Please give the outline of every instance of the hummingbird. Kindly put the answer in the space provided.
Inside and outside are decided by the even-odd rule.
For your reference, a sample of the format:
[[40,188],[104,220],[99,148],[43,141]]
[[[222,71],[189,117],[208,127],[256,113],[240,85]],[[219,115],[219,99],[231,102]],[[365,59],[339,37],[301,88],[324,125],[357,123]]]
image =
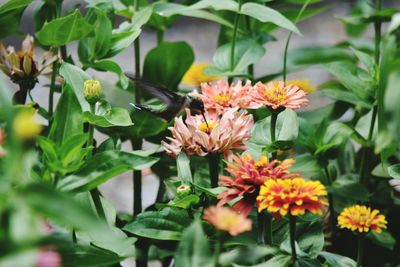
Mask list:
[[184,95],[174,92],[163,86],[137,78],[133,74],[127,73],[124,74],[139,88],[148,93],[154,97],[160,100],[163,104],[164,108],[160,110],[155,110],[147,106],[131,103],[132,106],[139,110],[148,111],[156,116],[166,120],[166,121],[170,121],[183,112],[186,108],[190,109],[193,113],[198,114],[202,114],[203,118],[205,119],[204,111],[205,113],[204,105],[201,99],[187,95]]

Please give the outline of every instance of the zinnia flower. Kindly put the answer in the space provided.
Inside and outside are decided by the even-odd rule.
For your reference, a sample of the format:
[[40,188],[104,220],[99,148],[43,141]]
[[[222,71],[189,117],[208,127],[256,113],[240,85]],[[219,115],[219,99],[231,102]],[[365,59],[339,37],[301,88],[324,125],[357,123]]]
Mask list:
[[228,232],[230,235],[235,236],[241,233],[252,230],[252,224],[251,220],[227,207],[220,207],[212,206],[204,210],[203,220],[204,219],[216,228],[220,230]]
[[261,156],[257,162],[252,157],[250,154],[244,154],[240,156],[233,156],[233,161],[228,163],[227,166],[226,171],[230,173],[233,178],[226,176],[220,176],[219,186],[224,186],[229,188],[228,190],[221,193],[218,196],[219,201],[217,206],[221,206],[238,197],[243,197],[231,207],[236,211],[246,216],[251,212],[256,202],[256,199],[259,193],[260,187],[263,184],[269,179],[285,179],[297,174],[290,174],[288,168],[293,165],[294,161],[293,159],[288,159],[281,162],[277,160],[270,162],[266,156]]
[[36,120],[35,116],[36,112],[25,110],[27,111],[22,111],[17,114],[14,120],[13,127],[14,133],[16,137],[22,140],[27,140],[32,139],[39,135],[42,129],[42,127],[40,123]]
[[231,85],[225,80],[220,80],[214,83],[201,83],[201,93],[194,91],[191,95],[195,96],[199,98],[203,101],[205,108],[210,112],[215,112],[218,114],[223,114],[227,109],[234,108],[259,108],[261,104],[256,103],[251,96],[251,91],[253,88],[248,80],[244,86],[241,81],[237,81],[236,85],[232,84]]
[[348,207],[343,210],[338,217],[338,224],[341,228],[345,228],[349,229],[353,231],[359,231],[360,233],[364,232],[368,232],[371,230],[380,233],[382,228],[386,228],[387,222],[384,215],[380,214],[378,209],[371,210],[370,207],[358,205],[353,205],[355,206]]
[[266,84],[259,82],[254,86],[254,90],[252,92],[256,102],[270,107],[273,109],[277,109],[281,107],[289,108],[293,109],[297,109],[308,104],[308,100],[303,97],[307,94],[297,86],[290,84],[285,84],[281,81],[279,82],[270,82]]
[[272,213],[283,216],[289,213],[294,216],[303,215],[307,210],[312,213],[320,215],[328,204],[324,197],[328,194],[323,184],[318,181],[307,181],[303,178],[295,178],[293,179],[272,179],[268,180],[261,187],[259,195],[257,198],[258,206],[258,211],[260,212],[265,209]]
[[32,89],[37,82],[37,77],[47,68],[53,64],[56,58],[52,53],[48,52],[43,55],[43,60],[39,63],[34,59],[35,51],[34,41],[33,36],[27,35],[22,44],[22,49],[19,51],[15,51],[14,47],[9,47],[7,50],[0,41],[0,68],[6,75],[10,77],[13,82],[28,90]]
[[210,153],[223,153],[227,156],[233,148],[243,150],[246,148],[242,141],[249,139],[250,135],[250,131],[253,125],[253,119],[252,115],[248,115],[245,111],[239,112],[235,109],[231,109],[224,113],[221,118],[212,114],[205,112],[206,122],[201,115],[191,115],[190,110],[185,111],[187,112],[185,122],[182,116],[175,119],[175,125],[168,128],[172,133],[172,137],[166,137],[171,143],[162,142],[167,153],[176,157],[182,151],[190,155],[196,154],[200,156],[204,156]]
[[97,80],[86,80],[84,83],[83,94],[84,92],[84,97],[87,102],[91,104],[94,104],[102,98],[103,94],[102,95],[101,85],[99,81]]
[[37,264],[36,262],[36,267],[58,267],[62,266],[61,262],[63,262],[59,253],[50,248],[41,248],[38,253]]
[[201,83],[214,81],[220,79],[220,77],[216,76],[211,76],[207,75],[204,73],[204,69],[210,65],[206,63],[198,63],[191,65],[191,66],[187,71],[183,77],[182,82],[188,85],[193,86],[199,86]]

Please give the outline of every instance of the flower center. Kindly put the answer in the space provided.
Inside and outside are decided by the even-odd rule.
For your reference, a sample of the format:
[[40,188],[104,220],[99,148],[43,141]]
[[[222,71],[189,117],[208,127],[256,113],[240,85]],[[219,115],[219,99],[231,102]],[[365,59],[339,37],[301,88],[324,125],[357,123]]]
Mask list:
[[268,163],[268,158],[265,156],[261,156],[259,161],[255,163],[255,165],[258,169],[259,168],[266,166]]
[[229,106],[230,96],[225,94],[220,94],[212,97],[215,102],[223,106]]
[[199,126],[198,129],[201,131],[208,133],[210,133],[216,125],[216,122],[212,121],[207,121],[207,124],[206,122],[202,122]]
[[265,92],[264,94],[267,99],[272,102],[276,103],[280,103],[288,99],[287,93],[286,93],[285,89],[278,86],[274,86],[273,88],[268,88]]

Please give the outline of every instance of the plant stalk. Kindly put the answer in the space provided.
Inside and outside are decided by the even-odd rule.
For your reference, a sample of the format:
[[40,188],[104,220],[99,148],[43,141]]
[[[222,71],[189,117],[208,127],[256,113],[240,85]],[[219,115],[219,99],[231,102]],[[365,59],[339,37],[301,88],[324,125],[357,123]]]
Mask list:
[[[272,111],[271,116],[270,132],[271,138],[271,143],[273,144],[276,140],[276,125],[278,116],[278,112],[274,111]],[[276,159],[277,155],[276,151],[272,152],[272,159]]]
[[265,216],[265,244],[270,245],[272,245],[273,241],[272,230],[272,215],[268,213]]
[[361,234],[359,234],[358,237],[357,257],[357,267],[361,267],[363,263],[364,253],[364,236]]
[[157,45],[159,45],[163,42],[164,38],[164,35],[165,31],[161,29],[157,29]]
[[218,262],[220,253],[221,251],[222,244],[222,240],[221,233],[217,232],[216,237],[217,239],[215,244],[214,253],[213,266],[219,266]]
[[[370,147],[362,147],[362,152],[360,164],[360,176],[359,180],[362,184],[366,185],[368,181],[366,178],[366,176],[368,165],[367,163],[369,163],[372,151],[371,151]],[[380,57],[381,53],[380,49],[381,41],[381,22],[377,21],[378,22],[374,22],[375,41],[374,52],[374,60],[376,65],[379,66],[380,64]],[[372,140],[374,127],[375,127],[375,123],[378,112],[378,106],[375,104],[373,108],[368,137],[367,142],[368,146],[369,146]],[[376,0],[376,5],[375,7],[376,11],[380,11],[382,7],[382,0]],[[378,88],[380,87],[378,84]],[[384,111],[379,111],[382,112]]]
[[[142,212],[142,173],[140,170],[136,170],[134,171],[133,172],[133,215],[137,215]],[[141,150],[142,148],[142,139],[135,139],[133,140],[132,141],[132,146],[133,150]]]
[[234,69],[235,50],[236,41],[238,28],[239,24],[240,14],[242,4],[242,0],[239,0],[238,9],[237,13],[235,16],[234,26],[232,40],[230,54],[230,70],[233,71]]
[[[89,191],[92,198],[95,208],[97,213],[101,219],[106,220],[105,212],[101,202],[100,194],[99,189],[95,188]],[[94,125],[90,124],[89,123],[89,128],[88,132],[89,136],[88,138],[87,147],[89,147],[93,146],[94,142]],[[96,113],[95,112],[95,104],[90,104],[90,109],[92,114]],[[90,152],[87,157],[88,159],[92,157],[93,153],[94,152]]]
[[289,215],[290,235],[290,241],[292,256],[292,260],[294,263],[297,259],[296,246],[295,247],[296,237],[296,217],[290,214]]
[[258,233],[257,240],[259,245],[260,244],[265,244],[265,213],[263,212],[258,212],[257,215]]
[[[284,55],[283,60],[284,58],[283,67],[283,80],[284,84],[286,84],[287,76],[287,57],[289,45],[293,32],[290,32],[288,36],[288,38],[286,42],[284,51]],[[308,5],[310,1],[311,0],[307,0],[303,5],[296,18],[294,23],[297,24],[297,23],[301,17],[301,16],[305,10]]]
[[[331,229],[333,236],[335,236],[336,224],[336,218],[334,208],[334,204],[333,195],[330,193],[328,193],[328,197],[329,207],[330,216],[329,221],[330,221]],[[327,165],[324,166],[324,171],[327,179],[327,183],[330,187],[331,186],[333,182],[330,176],[329,171],[327,167]]]
[[[51,123],[53,119],[53,112],[54,100],[55,84],[56,78],[58,71],[59,66],[58,59],[53,63],[52,72],[50,85],[49,92],[49,101],[48,106],[49,122],[49,126],[51,126]],[[56,55],[58,52],[58,48],[55,48],[54,51]]]
[[214,188],[218,186],[219,174],[219,165],[220,155],[216,153],[212,153],[208,155],[209,167],[210,179],[211,187]]

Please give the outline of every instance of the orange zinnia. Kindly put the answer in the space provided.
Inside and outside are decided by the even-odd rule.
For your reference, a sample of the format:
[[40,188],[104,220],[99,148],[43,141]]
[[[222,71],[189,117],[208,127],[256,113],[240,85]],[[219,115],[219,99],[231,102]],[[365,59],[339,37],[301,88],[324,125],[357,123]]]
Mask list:
[[224,186],[229,188],[227,191],[223,192],[218,195],[219,201],[218,206],[221,206],[238,197],[243,197],[231,207],[238,212],[246,216],[250,213],[254,206],[261,186],[263,184],[269,179],[283,179],[292,177],[294,174],[289,173],[288,168],[293,165],[294,161],[293,159],[288,159],[281,162],[277,160],[274,160],[270,162],[266,156],[261,156],[257,162],[252,157],[250,154],[245,154],[238,156],[233,156],[233,161],[228,163],[226,171],[230,173],[233,178],[226,176],[220,176],[219,186]]
[[297,109],[308,104],[309,101],[305,98],[306,93],[296,85],[288,84],[285,85],[283,81],[278,82],[270,82],[266,84],[259,82],[254,86],[254,90],[252,91],[254,99],[257,103],[265,105],[270,107],[275,110],[281,107],[295,109]]
[[212,206],[204,210],[203,220],[204,219],[216,228],[220,230],[228,232],[230,235],[235,236],[243,232],[250,231],[252,228],[252,224],[251,220],[227,207],[220,207]]
[[323,184],[318,181],[307,181],[303,178],[288,179],[277,179],[275,180],[271,179],[267,181],[261,187],[259,195],[257,198],[258,206],[258,211],[260,212],[265,209],[269,212],[277,215],[284,216],[289,213],[294,216],[303,215],[307,210],[312,213],[321,215],[328,203],[325,199],[327,192]]

